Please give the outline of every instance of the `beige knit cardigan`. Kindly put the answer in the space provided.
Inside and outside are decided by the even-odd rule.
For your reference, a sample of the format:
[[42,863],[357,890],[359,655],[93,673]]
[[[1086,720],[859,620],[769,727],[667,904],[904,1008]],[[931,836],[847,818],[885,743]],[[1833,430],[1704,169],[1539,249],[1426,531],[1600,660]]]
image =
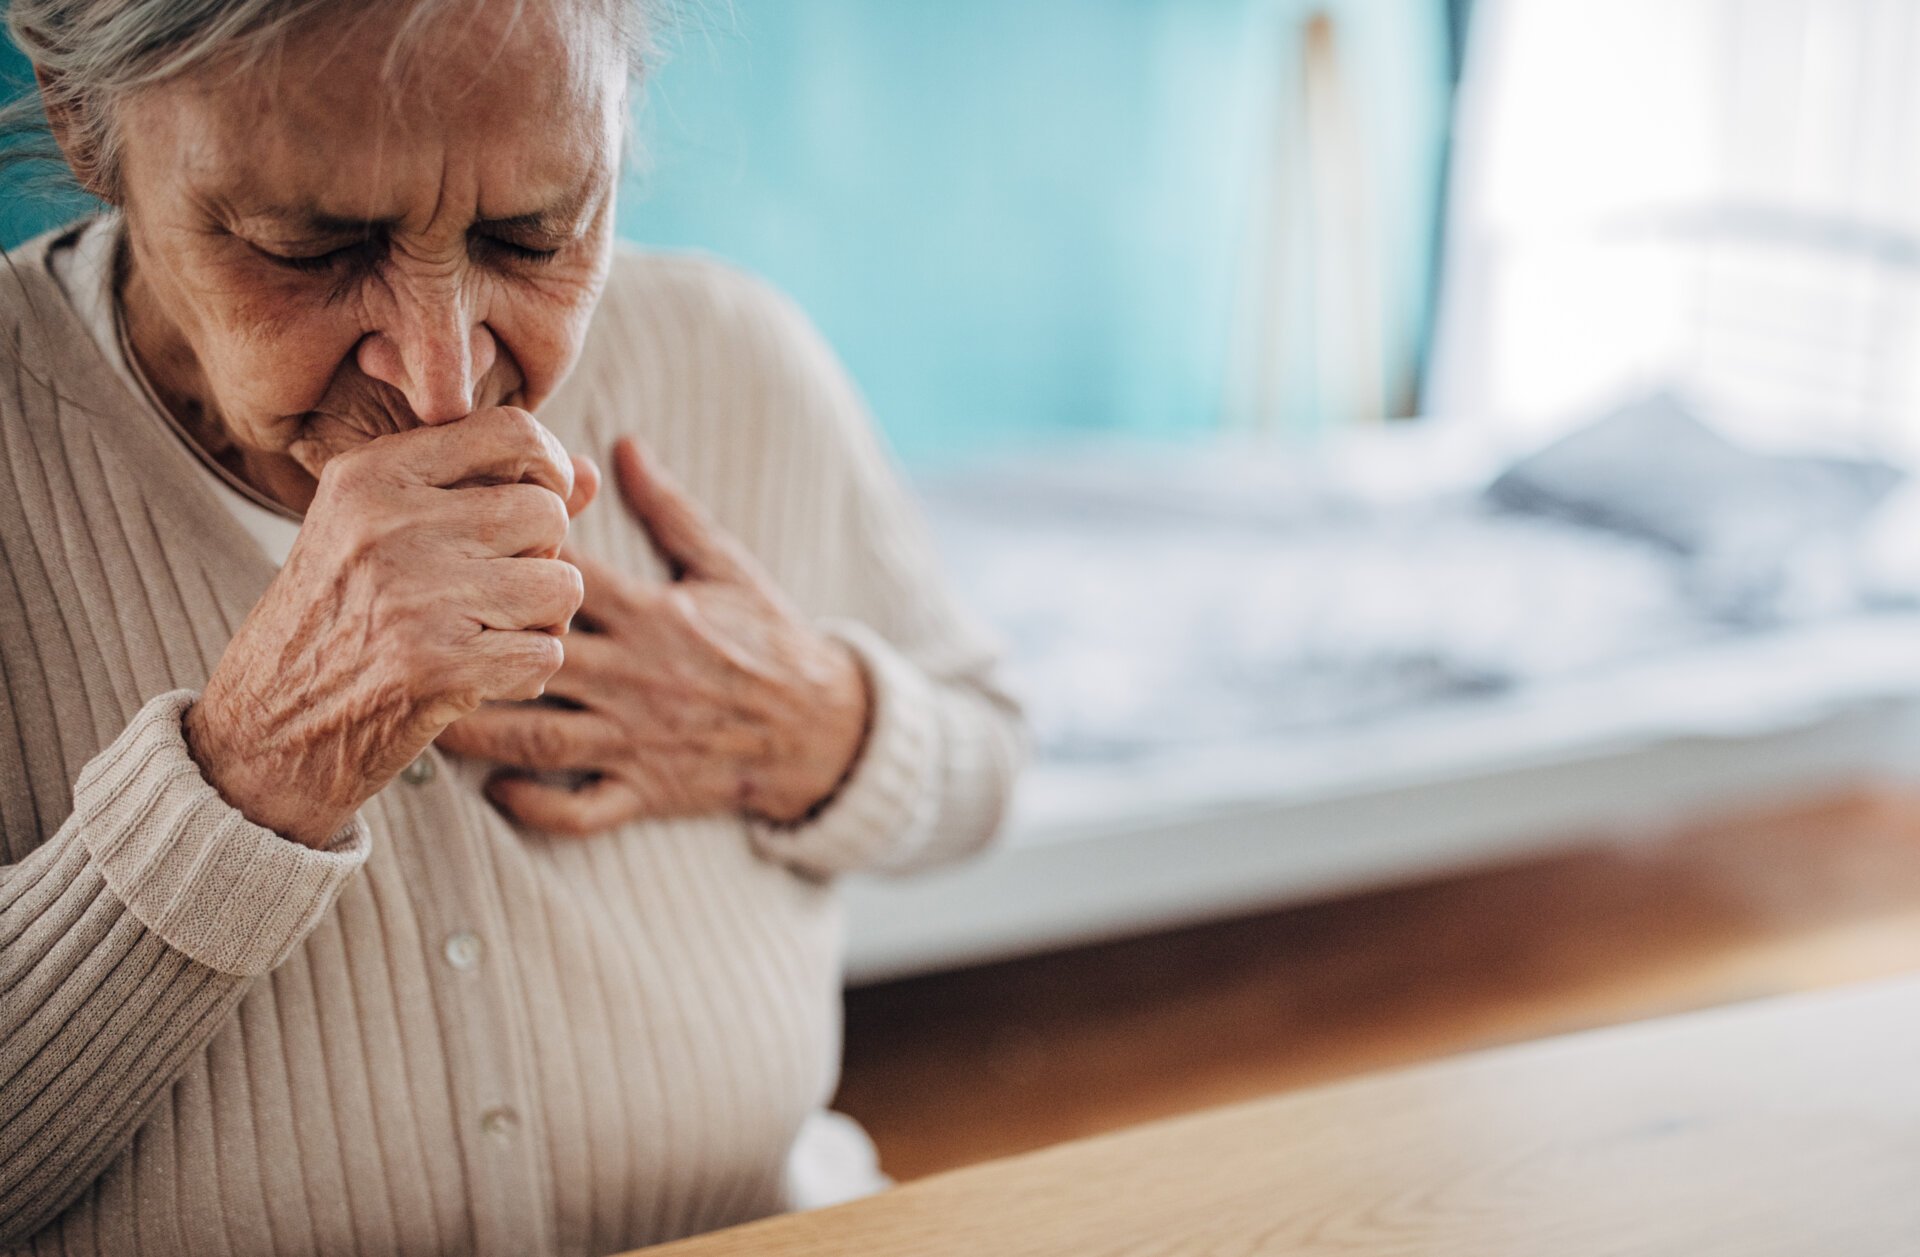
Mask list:
[[[977,849],[998,825],[1020,754],[1019,718],[993,680],[994,653],[943,592],[922,530],[844,372],[796,308],[760,283],[705,259],[620,253],[577,371],[541,416],[571,449],[604,457],[618,434],[639,433],[808,614],[857,648],[877,695],[870,740],[845,790],[810,824],[781,830],[733,818],[635,824],[587,841],[549,838],[510,825],[478,793],[486,768],[429,751],[321,852],[250,824],[205,783],[182,743],[180,718],[275,570],[220,502],[190,453],[117,382],[47,267],[54,233],[14,252],[0,289],[0,1247],[43,1254],[581,1254],[615,1252],[780,1210],[785,1156],[803,1117],[830,1097],[838,1067],[840,923],[832,877],[846,870],[921,866]],[[574,524],[575,544],[649,580],[664,577],[645,535],[609,493]]]

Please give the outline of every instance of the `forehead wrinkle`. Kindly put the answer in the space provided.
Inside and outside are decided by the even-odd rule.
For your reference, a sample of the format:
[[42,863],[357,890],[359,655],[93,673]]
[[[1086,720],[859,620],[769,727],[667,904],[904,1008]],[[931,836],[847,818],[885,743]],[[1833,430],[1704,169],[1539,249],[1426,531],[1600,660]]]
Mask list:
[[[599,94],[595,89],[606,59],[592,54],[613,48],[578,5],[544,5],[522,0],[403,0],[396,4],[366,4],[340,22],[302,24],[273,43],[271,63],[216,63],[191,74],[191,87],[230,106],[237,89],[262,118],[309,114],[312,126],[357,118],[362,126],[405,135],[416,123],[431,128],[452,119],[503,129],[532,116],[555,116],[579,111]],[[490,21],[485,11],[509,5],[512,12]],[[504,78],[512,78],[513,92],[495,90]]]
[[[386,47],[374,77],[391,113],[403,122],[414,116],[430,120],[471,110],[489,125],[502,126],[530,114],[566,112],[567,104],[581,104],[595,96],[594,86],[610,52],[619,52],[609,20],[593,15],[599,6],[582,3],[547,4],[529,0],[413,0],[409,10],[387,20],[386,38],[361,41],[357,46],[336,48],[336,54],[372,60],[374,48]],[[540,73],[527,73],[528,56],[539,62]],[[514,91],[497,91],[500,80],[511,78]]]

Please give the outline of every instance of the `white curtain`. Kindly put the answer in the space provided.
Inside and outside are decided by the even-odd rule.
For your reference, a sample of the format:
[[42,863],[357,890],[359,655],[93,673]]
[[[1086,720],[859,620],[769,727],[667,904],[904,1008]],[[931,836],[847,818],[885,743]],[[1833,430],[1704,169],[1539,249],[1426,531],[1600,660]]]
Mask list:
[[1670,384],[1699,399],[1720,422],[1755,440],[1920,455],[1920,318],[1920,88],[1920,5],[1911,0],[1478,0],[1460,101],[1442,308],[1427,396],[1429,413],[1488,419],[1524,436],[1542,436],[1633,393]]

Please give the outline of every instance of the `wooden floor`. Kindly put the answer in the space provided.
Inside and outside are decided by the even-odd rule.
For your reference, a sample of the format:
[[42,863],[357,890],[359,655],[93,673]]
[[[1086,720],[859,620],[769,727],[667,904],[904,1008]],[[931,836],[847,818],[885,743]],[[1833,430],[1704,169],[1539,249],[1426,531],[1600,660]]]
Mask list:
[[1920,969],[1920,794],[1862,792],[1530,864],[1194,929],[849,992],[845,1076],[837,1105],[868,1126],[892,1175],[907,1178],[1183,1111],[1489,1045],[1751,998]]

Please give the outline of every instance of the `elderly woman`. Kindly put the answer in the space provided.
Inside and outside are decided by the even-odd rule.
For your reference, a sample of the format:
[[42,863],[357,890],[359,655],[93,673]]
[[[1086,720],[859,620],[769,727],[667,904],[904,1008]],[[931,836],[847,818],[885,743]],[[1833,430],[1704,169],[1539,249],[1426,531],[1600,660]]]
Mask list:
[[755,281],[711,262],[622,251],[611,240],[618,158],[648,13],[619,0],[17,0],[8,15],[67,165],[111,210],[14,251],[0,289],[0,1246],[47,1254],[607,1253],[746,1219],[788,1204],[789,1151],[836,1081],[839,926],[831,879],[852,869],[907,869],[972,851],[996,828],[1019,756],[1018,715],[993,682],[993,656],[940,589],[915,518],[845,376],[795,308]]

